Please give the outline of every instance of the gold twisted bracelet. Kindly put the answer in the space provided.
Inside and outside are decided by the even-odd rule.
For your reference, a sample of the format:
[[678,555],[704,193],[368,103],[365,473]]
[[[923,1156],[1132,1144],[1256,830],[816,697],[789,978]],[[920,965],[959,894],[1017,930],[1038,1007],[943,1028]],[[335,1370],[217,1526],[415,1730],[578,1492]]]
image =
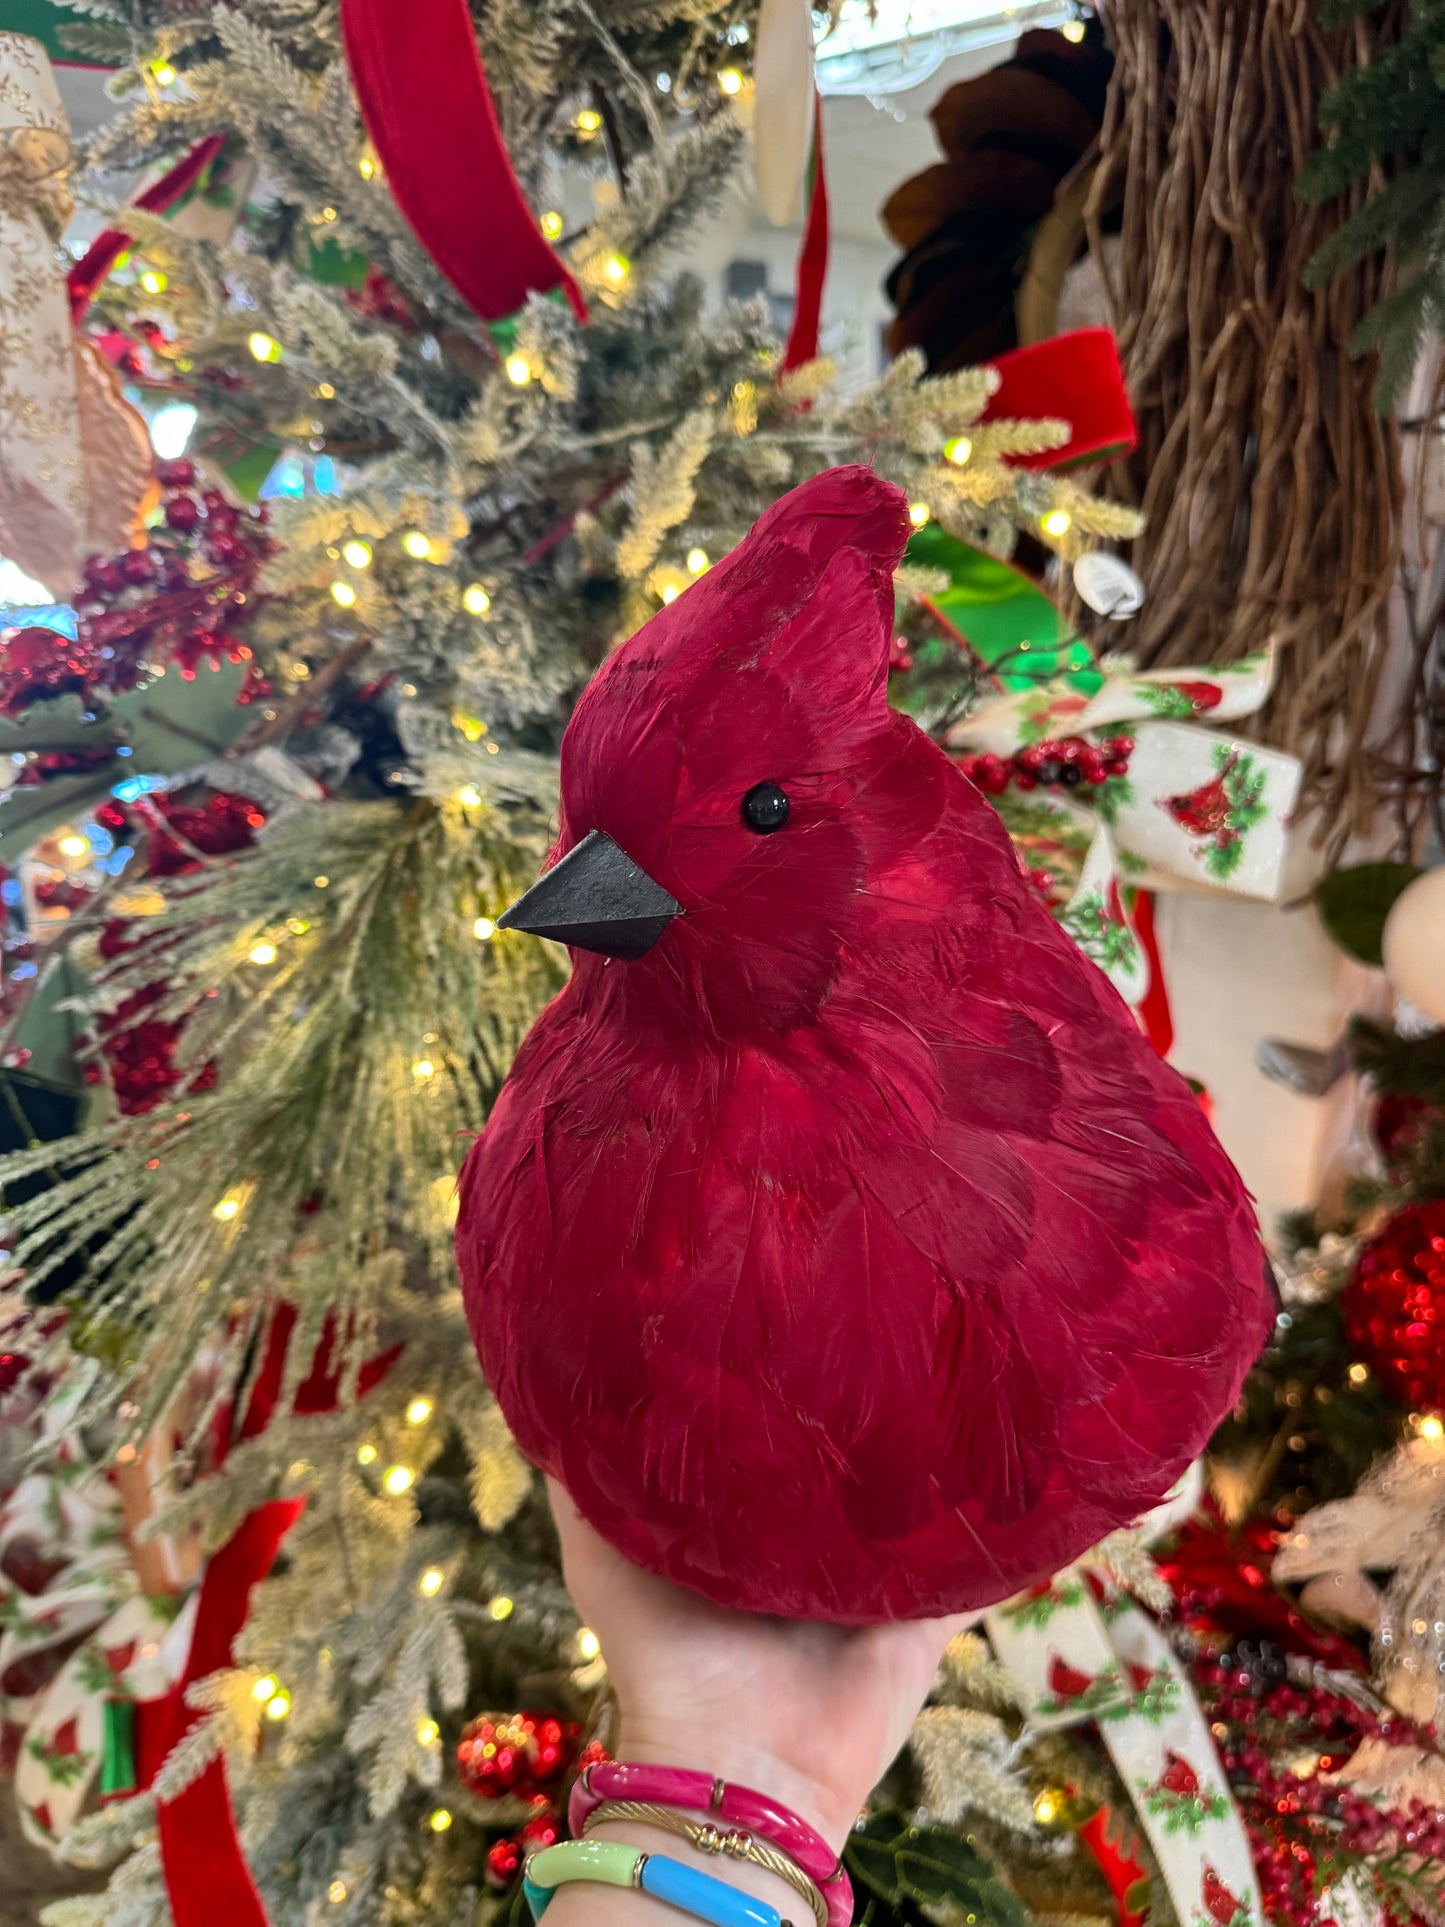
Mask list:
[[813,1879],[785,1853],[743,1829],[692,1820],[672,1808],[641,1801],[619,1800],[602,1802],[587,1817],[583,1828],[584,1836],[606,1822],[626,1822],[652,1827],[687,1840],[694,1849],[709,1856],[724,1856],[747,1862],[783,1880],[811,1905],[818,1927],[827,1927],[828,1905]]

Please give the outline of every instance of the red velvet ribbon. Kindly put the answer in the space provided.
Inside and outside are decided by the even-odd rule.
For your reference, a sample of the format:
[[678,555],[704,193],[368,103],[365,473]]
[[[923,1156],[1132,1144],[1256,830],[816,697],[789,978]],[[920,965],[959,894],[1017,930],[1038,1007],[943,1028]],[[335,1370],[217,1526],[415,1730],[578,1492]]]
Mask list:
[[[148,213],[166,213],[196,187],[225,147],[226,135],[219,132],[203,139],[174,167],[134,200],[135,208]],[[78,325],[99,290],[121,256],[132,246],[132,236],[120,229],[108,229],[100,233],[80,261],[69,272],[67,280],[73,324]]]
[[1173,1018],[1155,924],[1155,900],[1152,892],[1140,890],[1135,895],[1133,921],[1149,968],[1149,986],[1139,1006],[1139,1014],[1146,1034],[1157,1055],[1166,1059],[1174,1041]]
[[[268,1918],[239,1844],[223,1759],[217,1758],[175,1798],[158,1803],[157,1818],[164,1874],[175,1927],[269,1927]],[[160,1758],[166,1758],[200,1717],[185,1701],[186,1689],[195,1681],[231,1664],[233,1644],[249,1613],[251,1589],[266,1576],[285,1537],[304,1509],[304,1499],[276,1500],[252,1510],[228,1543],[210,1560],[201,1587],[190,1654],[184,1672],[164,1703],[166,1716],[158,1721]]]
[[456,289],[483,320],[494,323],[517,311],[531,293],[561,288],[579,321],[588,319],[582,291],[544,237],[524,197],[506,149],[465,0],[342,0],[341,19],[346,55],[364,121],[394,198],[422,245]]
[[982,420],[1057,418],[1071,424],[1070,441],[1061,448],[1007,458],[1013,465],[1029,469],[1045,469],[1090,460],[1103,460],[1135,449],[1139,435],[1129,402],[1115,338],[1110,328],[1076,330],[1008,353],[992,363],[1002,380],[983,412]]
[[[268,1573],[283,1540],[304,1509],[305,1499],[273,1501],[250,1512],[230,1541],[209,1561],[201,1584],[189,1656],[181,1677],[165,1697],[137,1708],[138,1784],[148,1787],[171,1752],[199,1717],[184,1701],[190,1683],[231,1664],[233,1643],[248,1618],[251,1591]],[[167,1891],[176,1927],[270,1927],[239,1844],[223,1759],[217,1759],[175,1799],[158,1804],[158,1826]],[[235,1441],[258,1437],[268,1425],[279,1400],[289,1346],[299,1313],[284,1300],[271,1316],[263,1355]],[[291,1409],[299,1414],[336,1410],[341,1379],[335,1361],[337,1322],[329,1313],[307,1375],[298,1388]],[[366,1362],[359,1373],[358,1390],[363,1395],[385,1376],[403,1348],[396,1346]],[[216,1444],[217,1462],[225,1463],[235,1411],[228,1406]]]
[[1363,1673],[1367,1669],[1357,1648],[1346,1637],[1312,1623],[1292,1600],[1274,1586],[1270,1574],[1279,1535],[1269,1521],[1255,1518],[1230,1535],[1210,1502],[1201,1515],[1185,1524],[1172,1551],[1155,1558],[1159,1571],[1169,1585],[1187,1624],[1233,1636],[1269,1637],[1290,1652],[1300,1653],[1333,1668]]
[[829,256],[829,211],[824,157],[821,97],[815,97],[814,139],[809,182],[809,202],[803,241],[797,265],[794,314],[782,364],[784,374],[818,356],[822,298]]

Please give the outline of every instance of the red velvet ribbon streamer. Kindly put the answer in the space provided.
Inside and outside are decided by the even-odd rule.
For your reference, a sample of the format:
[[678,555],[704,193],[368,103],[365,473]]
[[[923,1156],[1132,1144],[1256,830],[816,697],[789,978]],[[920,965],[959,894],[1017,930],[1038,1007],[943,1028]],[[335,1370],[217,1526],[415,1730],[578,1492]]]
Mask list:
[[797,266],[794,315],[781,366],[785,374],[818,356],[822,298],[829,256],[829,211],[824,157],[821,97],[815,97],[814,139],[809,182],[809,203],[803,240]]
[[346,55],[364,121],[395,199],[422,246],[481,319],[494,323],[517,311],[531,293],[561,288],[579,321],[587,320],[587,306],[578,285],[543,236],[523,194],[506,149],[465,0],[342,0],[341,21]]
[[[269,1927],[268,1918],[239,1844],[223,1759],[217,1758],[174,1799],[158,1802],[157,1817],[163,1868],[175,1927]],[[248,1617],[252,1588],[266,1576],[284,1539],[304,1508],[304,1499],[272,1501],[253,1510],[227,1544],[210,1560],[202,1583],[190,1653],[185,1670],[164,1704],[168,1717],[158,1720],[160,1758],[167,1757],[200,1716],[184,1702],[190,1684],[231,1664],[233,1643]]]
[[1183,1525],[1173,1550],[1155,1557],[1159,1570],[1173,1592],[1184,1621],[1192,1627],[1224,1633],[1233,1638],[1267,1636],[1291,1652],[1303,1654],[1333,1668],[1360,1673],[1367,1670],[1360,1653],[1348,1638],[1311,1622],[1293,1600],[1276,1588],[1269,1575],[1279,1535],[1270,1520],[1254,1518],[1232,1533],[1225,1528],[1213,1503],[1207,1501],[1201,1515]]
[[1005,354],[992,364],[1002,380],[983,412],[982,420],[1056,418],[1071,424],[1070,440],[1061,448],[1006,458],[1012,465],[1028,469],[1045,469],[1088,460],[1103,460],[1135,449],[1139,435],[1129,402],[1115,338],[1110,329],[1100,327],[1070,332]]
[[1149,986],[1139,1006],[1139,1014],[1146,1034],[1157,1055],[1166,1059],[1174,1041],[1174,1029],[1172,1013],[1155,924],[1155,900],[1152,892],[1140,890],[1136,894],[1134,904],[1134,927],[1145,955],[1149,971]]
[[[175,166],[134,201],[137,210],[158,214],[168,212],[202,180],[225,146],[226,134],[218,133],[204,138]],[[132,246],[132,237],[122,229],[104,229],[67,277],[72,320],[77,326],[120,257]]]
[[[182,1675],[166,1697],[137,1709],[138,1783],[147,1787],[198,1716],[184,1701],[190,1683],[231,1664],[233,1642],[248,1618],[251,1590],[266,1576],[285,1537],[304,1509],[305,1499],[270,1502],[250,1512],[230,1541],[208,1563],[200,1590],[190,1652]],[[240,1846],[223,1761],[218,1758],[174,1800],[158,1804],[158,1826],[167,1891],[176,1927],[270,1927]],[[298,1316],[296,1308],[283,1300],[270,1318],[263,1356],[236,1436],[237,1442],[258,1437],[267,1427],[279,1401],[287,1354]],[[327,1316],[308,1374],[298,1387],[291,1409],[298,1414],[336,1410],[341,1379],[335,1362],[337,1320],[334,1312]],[[403,1348],[396,1346],[366,1362],[358,1376],[358,1393],[363,1396],[385,1376]],[[225,1425],[216,1442],[218,1464],[228,1455],[233,1410],[229,1407]]]

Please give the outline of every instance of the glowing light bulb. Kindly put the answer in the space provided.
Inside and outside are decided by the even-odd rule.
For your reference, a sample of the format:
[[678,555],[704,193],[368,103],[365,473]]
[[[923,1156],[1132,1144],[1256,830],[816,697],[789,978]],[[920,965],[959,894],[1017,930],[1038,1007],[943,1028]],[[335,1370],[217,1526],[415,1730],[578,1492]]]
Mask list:
[[909,521],[916,528],[920,528],[926,525],[931,517],[931,511],[928,505],[921,501],[915,501],[909,505]]
[[533,373],[531,365],[524,355],[517,353],[507,357],[504,366],[509,380],[516,386],[526,386],[532,379]]
[[141,275],[141,286],[148,294],[157,295],[164,292],[169,284],[165,274],[152,270]]
[[386,1491],[393,1496],[399,1496],[409,1490],[414,1482],[415,1474],[411,1469],[400,1465],[392,1465],[386,1472],[383,1478],[383,1484]]
[[362,153],[358,161],[358,171],[362,178],[369,181],[375,177],[376,171],[376,161],[373,153],[368,147]]
[[718,75],[718,84],[721,91],[729,97],[736,97],[743,89],[744,77],[740,69],[730,66],[721,70]]
[[330,223],[334,223],[338,218],[338,212],[334,207],[326,206],[321,211],[321,218],[323,222]]
[[372,560],[372,550],[369,544],[359,539],[353,539],[343,545],[342,556],[352,568],[363,569],[369,566]]
[[1067,534],[1072,525],[1072,517],[1068,509],[1056,508],[1044,515],[1041,521],[1041,527],[1046,534],[1057,539]]
[[151,70],[153,77],[158,85],[164,88],[173,84],[177,78],[176,70],[168,62],[160,61],[153,64]]
[[514,1609],[514,1601],[506,1595],[499,1595],[490,1600],[488,1608],[489,1614],[493,1621],[500,1623],[510,1617]]
[[416,1729],[416,1738],[423,1747],[430,1747],[437,1742],[439,1735],[439,1728],[436,1722],[428,1718],[419,1722]]
[[439,1568],[434,1567],[426,1570],[419,1579],[418,1588],[423,1595],[430,1597],[439,1592],[444,1582],[445,1573]]
[[473,583],[466,588],[462,597],[463,606],[470,614],[480,617],[487,614],[491,606],[491,598],[484,586],[479,583]]
[[412,1066],[412,1076],[419,1082],[423,1082],[435,1075],[435,1063],[431,1060],[424,1057],[415,1061]]
[[405,1415],[407,1423],[415,1426],[425,1424],[432,1415],[434,1408],[432,1400],[428,1397],[419,1395],[411,1400],[406,1408]]
[[1347,1376],[1350,1382],[1355,1385],[1360,1385],[1365,1383],[1369,1376],[1368,1367],[1361,1363],[1354,1363],[1349,1367]]
[[261,1704],[270,1701],[278,1690],[279,1682],[272,1676],[267,1675],[257,1680],[251,1689],[253,1698]]
[[1060,1802],[1056,1793],[1046,1788],[1036,1796],[1034,1803],[1034,1815],[1041,1824],[1048,1825],[1057,1817],[1060,1810]]
[[248,338],[248,348],[253,358],[262,363],[276,363],[282,358],[283,351],[281,345],[271,336],[263,331],[254,331]]
[[328,876],[324,875],[318,875],[313,880],[315,889],[324,889],[328,887],[330,880]]
[[1072,43],[1078,44],[1084,40],[1086,30],[1085,23],[1078,19],[1072,19],[1062,24],[1061,30],[1065,39]]
[[598,111],[588,108],[579,111],[574,118],[574,128],[586,138],[592,138],[602,127],[602,116]]
[[254,945],[248,954],[249,961],[259,966],[269,966],[275,962],[278,954],[275,945],[266,941]]
[[72,833],[61,837],[58,842],[58,848],[62,854],[74,858],[83,857],[90,852],[91,846],[88,839],[79,833]]
[[686,565],[690,574],[696,576],[706,572],[710,565],[709,558],[705,550],[700,547],[694,547],[688,553],[686,559]]
[[358,1462],[365,1467],[375,1462],[378,1456],[378,1448],[367,1441],[358,1446],[356,1455]]
[[291,1709],[290,1696],[283,1690],[277,1692],[268,1702],[265,1709],[267,1719],[277,1723],[288,1716]]
[[334,601],[343,608],[349,608],[355,605],[357,598],[357,592],[354,586],[348,582],[338,579],[330,584],[330,593]]
[[343,1881],[336,1879],[331,1882],[328,1888],[328,1898],[331,1903],[339,1905],[346,1900],[348,1891]]
[[576,1636],[576,1645],[579,1656],[585,1661],[595,1660],[600,1653],[600,1639],[589,1627],[582,1627]]
[[311,925],[308,920],[296,917],[287,918],[287,930],[294,935],[303,935],[310,931]]
[[431,552],[431,543],[429,538],[420,530],[412,530],[405,533],[402,538],[402,545],[407,554],[418,560],[427,559]]
[[473,928],[474,938],[479,941],[489,941],[495,934],[497,925],[494,920],[485,916],[480,916],[474,921]]
[[1445,1421],[1434,1415],[1427,1415],[1420,1420],[1418,1429],[1420,1438],[1432,1442],[1439,1442],[1445,1438]]
[[335,398],[336,391],[333,385],[327,382],[323,382],[318,385],[316,392],[317,398],[324,400],[331,400]]
[[476,808],[480,806],[482,801],[481,793],[475,785],[469,784],[464,786],[457,792],[456,799],[464,808]]
[[240,1213],[242,1206],[241,1198],[233,1192],[223,1197],[213,1208],[212,1215],[217,1222],[232,1222]]
[[963,466],[970,460],[973,447],[971,440],[966,436],[958,436],[951,439],[945,444],[944,453],[946,461],[955,466]]
[[678,585],[673,582],[668,582],[661,588],[661,598],[664,604],[670,604],[675,601],[680,593]]
[[438,1808],[430,1815],[428,1825],[433,1832],[440,1833],[450,1828],[453,1818],[452,1814],[445,1808]]
[[614,253],[607,258],[603,265],[604,278],[614,287],[619,287],[624,283],[630,271],[630,263],[627,258],[619,253]]
[[541,215],[540,226],[543,236],[552,242],[561,237],[564,225],[561,213],[554,210],[548,210]]

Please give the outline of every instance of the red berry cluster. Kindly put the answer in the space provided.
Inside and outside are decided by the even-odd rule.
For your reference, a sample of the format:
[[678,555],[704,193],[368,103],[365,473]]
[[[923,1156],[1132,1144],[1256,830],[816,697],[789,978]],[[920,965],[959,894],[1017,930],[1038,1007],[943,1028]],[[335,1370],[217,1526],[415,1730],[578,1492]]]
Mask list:
[[504,1836],[493,1843],[488,1852],[487,1863],[489,1878],[499,1888],[507,1888],[516,1877],[527,1855],[555,1844],[560,1836],[560,1821],[555,1808],[542,1796],[536,1796],[532,1803],[536,1810],[535,1817],[525,1823],[517,1834]]
[[[1398,1746],[1435,1748],[1434,1730],[1382,1714],[1317,1684],[1272,1683],[1261,1693],[1259,1668],[1228,1654],[1197,1659],[1193,1667],[1249,1837],[1267,1919],[1287,1927],[1326,1927],[1322,1896],[1351,1865],[1396,1859],[1403,1854],[1433,1861],[1445,1856],[1445,1812],[1413,1800],[1404,1810],[1385,1808],[1343,1783],[1323,1778],[1345,1764],[1367,1738]],[[1315,1750],[1320,1764],[1314,1776],[1302,1777],[1281,1761],[1307,1749]],[[1393,1916],[1400,1922],[1413,1917],[1408,1910]]]
[[489,1849],[487,1859],[489,1879],[500,1890],[513,1883],[527,1855],[556,1843],[561,1834],[560,1803],[554,1789],[571,1768],[579,1772],[608,1754],[596,1740],[577,1753],[578,1724],[520,1712],[508,1717],[489,1716],[468,1723],[456,1751],[462,1779],[475,1794],[487,1800],[517,1795],[527,1800],[533,1813],[518,1832],[500,1837]]
[[[88,659],[90,680],[111,691],[124,690],[140,680],[143,660],[176,662],[184,679],[192,680],[202,659],[218,670],[222,658],[251,665],[253,654],[240,635],[254,610],[255,583],[261,566],[272,551],[264,505],[243,510],[214,487],[196,493],[197,471],[191,460],[177,459],[160,463],[156,475],[165,494],[163,530],[154,531],[147,546],[112,557],[93,555],[84,562],[85,587],[79,606],[79,647]],[[252,666],[237,700],[249,704],[270,693],[270,686]]]
[[[170,987],[158,964],[156,979],[129,994],[117,1008],[98,1019],[100,1058],[91,1058],[82,1069],[87,1082],[97,1085],[108,1077],[119,1109],[128,1116],[149,1112],[182,1082],[191,1091],[210,1089],[215,1081],[215,1066],[209,1063],[188,1075],[176,1057],[188,1018],[160,1018],[151,1013]],[[144,870],[151,876],[183,875],[200,867],[200,858],[233,854],[250,847],[265,818],[257,803],[243,796],[218,791],[202,806],[183,806],[159,795],[129,808],[110,799],[96,811],[96,820],[115,835],[137,820],[145,825],[148,835]],[[118,917],[105,924],[98,941],[102,957],[110,962],[131,955],[153,942],[134,921]]]
[[1040,788],[1067,788],[1102,785],[1107,779],[1126,776],[1135,745],[1132,737],[1120,736],[1094,743],[1083,737],[1070,737],[1029,745],[1006,758],[990,753],[966,755],[959,759],[960,771],[988,795],[1000,795],[1011,785],[1024,792]]

